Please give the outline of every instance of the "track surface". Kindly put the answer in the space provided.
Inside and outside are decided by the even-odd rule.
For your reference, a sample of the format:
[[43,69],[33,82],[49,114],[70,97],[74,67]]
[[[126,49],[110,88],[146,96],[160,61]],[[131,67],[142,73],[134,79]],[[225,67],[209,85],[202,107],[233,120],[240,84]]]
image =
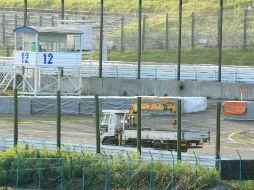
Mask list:
[[[254,158],[254,144],[248,143],[244,141],[235,142],[230,137],[231,134],[243,131],[253,131],[254,121],[224,121],[222,115],[221,124],[221,155],[224,157],[238,158],[237,149],[243,158]],[[19,139],[42,140],[55,141],[56,137],[56,117],[51,115],[34,115],[30,116],[19,116],[20,121],[19,126]],[[73,116],[65,115],[62,118],[62,142],[69,142],[83,144],[95,144],[95,118],[93,117],[80,116],[72,115]],[[196,154],[202,154],[213,155],[215,154],[216,112],[214,108],[213,108],[206,111],[192,114],[184,114],[182,117],[182,130],[207,130],[211,132],[211,139],[210,143],[205,143],[203,148],[189,148],[188,153],[193,153],[194,150]],[[156,129],[167,129],[174,130],[171,123],[173,116],[144,116],[142,119],[142,123],[143,127],[150,127]],[[2,114],[0,117],[0,137],[4,137],[13,138],[13,116]]]

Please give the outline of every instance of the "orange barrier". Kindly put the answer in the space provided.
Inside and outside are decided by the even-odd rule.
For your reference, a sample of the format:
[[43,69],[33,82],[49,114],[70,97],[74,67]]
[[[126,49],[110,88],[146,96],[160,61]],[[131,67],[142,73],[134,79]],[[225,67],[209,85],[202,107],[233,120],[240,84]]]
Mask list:
[[246,113],[246,109],[247,105],[246,102],[224,102],[224,116],[232,116],[245,115]]

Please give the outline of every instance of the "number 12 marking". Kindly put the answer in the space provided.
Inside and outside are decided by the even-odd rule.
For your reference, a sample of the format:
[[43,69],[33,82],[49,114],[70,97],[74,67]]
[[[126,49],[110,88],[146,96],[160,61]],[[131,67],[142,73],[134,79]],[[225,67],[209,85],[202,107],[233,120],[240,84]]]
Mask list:
[[23,53],[21,54],[22,58],[22,63],[30,63],[28,62],[29,54],[30,53]]
[[[46,53],[43,54],[44,60],[44,64],[53,64],[52,58],[53,60],[53,54],[51,53],[48,54]],[[48,60],[46,59],[49,58]]]

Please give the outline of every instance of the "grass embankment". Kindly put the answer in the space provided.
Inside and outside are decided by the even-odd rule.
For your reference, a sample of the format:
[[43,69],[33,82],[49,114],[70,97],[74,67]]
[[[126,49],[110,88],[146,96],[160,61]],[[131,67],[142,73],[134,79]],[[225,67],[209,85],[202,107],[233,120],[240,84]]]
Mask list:
[[[182,64],[218,64],[218,50],[215,48],[202,48],[198,49],[182,49]],[[253,59],[253,49],[223,49],[222,64],[225,65],[236,65],[240,66],[244,65],[249,66],[254,66]],[[165,63],[177,63],[177,59],[178,55],[176,49],[168,51],[164,50],[146,50],[142,52],[142,58],[143,64],[147,64],[144,62]],[[108,55],[108,61],[124,61],[137,62],[137,51],[127,51],[123,53],[111,51]],[[98,59],[98,54],[94,54],[93,59]]]
[[[198,36],[209,36],[209,40],[213,41],[213,47],[215,47],[217,43],[217,29],[218,19],[217,10],[220,4],[216,1],[204,0],[188,0],[183,3],[183,31],[187,32],[190,37],[191,30],[191,13],[196,12],[196,19],[195,30],[198,34]],[[252,3],[248,0],[224,0],[224,15],[223,28],[225,32],[224,38],[226,38],[229,31],[243,31],[243,8],[254,5],[254,0]],[[143,13],[161,13],[169,12],[169,34],[177,34],[178,28],[178,0],[171,0],[173,1],[163,0],[158,1],[150,0],[143,0]],[[194,49],[183,49],[182,56],[182,62],[186,64],[217,64],[217,48],[201,48],[197,47]],[[222,65],[244,65],[253,66],[253,49],[223,49]],[[145,49],[142,54],[142,61],[145,62],[170,63],[177,63],[177,49],[172,49],[168,52],[164,50],[153,49],[149,50]],[[157,39],[156,35],[161,34],[165,35],[165,15],[151,15],[146,21],[146,32],[151,36],[155,36],[155,39],[150,39],[148,36],[146,40],[148,44],[157,40],[163,43],[163,36]],[[112,12],[128,12],[137,13],[138,8],[138,4],[136,0],[129,0],[128,2],[121,0],[108,0],[104,2],[105,11]],[[65,10],[99,11],[100,5],[100,0],[79,0],[75,1],[71,0],[65,0]],[[126,46],[127,49],[125,53],[121,53],[113,51],[109,53],[108,61],[137,61],[137,52],[134,50],[128,49],[128,43]],[[53,1],[49,0],[40,1],[36,0],[29,0],[28,5],[31,8],[51,8],[59,11],[61,2],[60,0]],[[124,40],[129,43],[136,43],[138,22],[133,22],[124,26]],[[4,1],[0,1],[0,7],[23,7],[23,0],[8,0]],[[120,43],[120,29],[116,29],[110,34],[105,34],[105,40],[111,40],[115,43]],[[247,33],[252,33],[252,26],[254,23],[254,19],[248,19],[248,29]],[[0,55],[5,57],[6,53],[5,50],[0,51]],[[95,53],[93,59],[98,59],[98,54]],[[253,17],[250,13],[249,18]]]
[[[112,157],[100,155],[94,155],[87,150],[84,154],[80,154],[67,150],[59,150],[51,152],[44,147],[40,152],[33,147],[18,146],[20,147],[0,152],[0,186],[5,186],[14,187],[18,184],[20,188],[38,188],[39,183],[41,188],[46,189],[50,188],[52,189],[60,187],[61,183],[67,189],[79,189],[84,186],[87,189],[100,189],[106,187],[113,189],[130,189],[134,188],[145,189],[166,189],[173,187],[176,189],[206,189],[218,186],[220,181],[216,170],[200,167],[202,166],[195,167],[187,163],[179,162],[172,165],[168,162],[154,161],[145,161],[140,160],[138,154],[132,152],[129,156],[121,154],[115,155]],[[240,182],[229,182],[231,183],[224,182],[221,185],[227,189],[240,189]],[[254,189],[253,182],[245,181],[243,189]]]
[[[214,48],[198,48],[194,49],[182,49],[182,64],[218,64],[218,49]],[[253,59],[253,49],[223,49],[222,64],[225,65],[249,66],[254,66]],[[144,50],[142,53],[142,59],[143,63],[141,64],[146,64],[146,62],[151,62],[160,64],[161,63],[177,63],[178,54],[176,49],[170,49],[169,51],[165,50],[152,49],[150,50]],[[108,54],[108,61],[120,61],[133,62],[137,62],[137,52],[128,50],[124,52],[110,51]],[[6,56],[6,49],[0,49],[0,56]],[[98,52],[93,54],[93,60],[98,60],[99,56]]]
[[[161,1],[153,0],[143,0],[143,6],[144,11],[149,12],[161,13],[162,12],[171,12],[178,9],[178,5],[179,1],[177,0],[159,0]],[[114,12],[136,12],[138,8],[138,0],[130,0],[126,1],[122,0],[105,0],[104,5],[105,9]],[[65,5],[66,9],[71,10],[97,11],[99,10],[100,0],[65,0]],[[205,0],[190,0],[186,1],[183,1],[183,5],[186,10],[197,9],[195,10],[218,8],[219,4],[217,1]],[[48,0],[28,0],[28,4],[30,8],[50,8],[59,10],[61,4],[61,0],[54,0],[56,1]],[[253,5],[254,3],[253,1],[245,0],[225,0],[224,5],[225,9],[241,8],[245,7],[249,5]],[[24,1],[22,0],[7,0],[3,1],[0,1],[0,7],[18,7],[22,8]]]

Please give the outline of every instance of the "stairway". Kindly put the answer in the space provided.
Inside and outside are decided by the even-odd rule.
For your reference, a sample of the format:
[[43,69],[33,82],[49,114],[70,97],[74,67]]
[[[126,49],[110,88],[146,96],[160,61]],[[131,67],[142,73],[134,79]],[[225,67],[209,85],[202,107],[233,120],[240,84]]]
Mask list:
[[4,66],[3,64],[1,68],[0,66],[0,94],[4,93],[7,89],[11,83],[14,77],[14,70],[13,65],[11,65],[5,64]]

